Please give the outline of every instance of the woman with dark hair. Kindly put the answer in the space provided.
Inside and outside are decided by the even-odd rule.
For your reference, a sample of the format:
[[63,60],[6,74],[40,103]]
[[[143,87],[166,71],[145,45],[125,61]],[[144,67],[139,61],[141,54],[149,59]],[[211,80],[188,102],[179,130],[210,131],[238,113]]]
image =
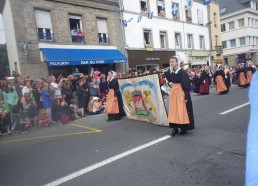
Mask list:
[[116,77],[116,73],[112,71],[109,71],[108,74],[108,97],[106,107],[106,111],[108,115],[108,120],[106,121],[119,120],[126,115],[123,109],[123,104],[121,94],[119,88],[119,86],[118,81]]
[[83,108],[85,113],[87,109],[88,92],[88,88],[86,83],[86,79],[82,78],[83,79],[79,80],[78,85],[78,89],[76,93],[76,95],[78,98],[78,107],[79,109]]
[[172,136],[174,137],[179,131],[177,130],[180,129],[181,130],[179,134],[184,135],[187,131],[188,130],[192,130],[195,128],[194,125],[194,120],[192,104],[190,93],[191,86],[190,82],[189,77],[186,72],[180,66],[179,61],[177,57],[172,57],[170,60],[170,66],[169,70],[165,73],[165,76],[169,83],[172,87],[170,93],[170,99],[169,112],[168,119],[170,127],[173,128],[171,135]]
[[[18,96],[16,92],[16,91],[13,90],[12,85],[9,81],[8,83],[6,83],[3,93],[3,98],[6,104],[8,104],[9,111],[10,113],[11,121],[13,124],[13,113],[17,113],[19,109],[18,108]],[[10,125],[9,123],[7,126],[8,135],[9,134],[11,134]]]

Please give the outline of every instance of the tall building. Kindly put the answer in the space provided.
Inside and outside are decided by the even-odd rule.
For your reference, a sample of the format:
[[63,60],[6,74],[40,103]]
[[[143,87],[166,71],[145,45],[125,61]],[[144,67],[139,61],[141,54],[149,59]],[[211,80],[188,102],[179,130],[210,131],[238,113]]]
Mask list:
[[141,69],[144,71],[151,68],[162,69],[169,65],[169,57],[177,55],[186,63],[190,63],[192,66],[201,65],[209,63],[210,40],[208,24],[208,16],[207,7],[202,2],[204,1],[191,1],[190,7],[185,0],[121,0],[121,5],[123,13],[122,17],[124,25],[125,40],[129,63],[129,67],[134,68]]
[[45,77],[50,73],[59,74],[61,73],[66,75],[78,70],[85,73],[90,73],[92,66],[104,71],[115,68],[123,70],[127,59],[124,55],[124,46],[120,16],[120,9],[118,0],[75,0],[71,1],[63,0],[0,0],[0,10],[3,16],[7,47],[10,66],[11,71],[15,70],[24,75],[30,72],[31,78]]
[[215,1],[214,1],[210,3],[208,7],[209,15],[210,22],[209,23],[210,28],[211,52],[211,62],[213,67],[216,64],[222,64],[223,62],[223,55],[222,42],[221,33],[221,29],[220,24],[221,26],[220,19],[220,9],[219,4]]
[[258,60],[257,56],[258,52],[258,0],[218,0],[220,4],[221,24],[222,37],[222,41],[224,60],[224,64],[235,65],[240,62],[253,62],[258,64]]

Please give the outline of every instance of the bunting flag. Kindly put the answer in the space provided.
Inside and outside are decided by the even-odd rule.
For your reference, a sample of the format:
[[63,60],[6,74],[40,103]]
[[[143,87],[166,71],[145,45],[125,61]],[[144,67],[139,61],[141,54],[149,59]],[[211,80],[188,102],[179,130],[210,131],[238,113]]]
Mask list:
[[151,13],[148,13],[148,19],[152,19],[153,17],[153,12],[149,12]]
[[193,1],[191,0],[187,0],[187,7],[190,8],[192,7]]
[[123,25],[126,27],[127,27],[127,20],[122,20]]
[[203,0],[204,5],[209,5],[211,2],[211,0]]
[[179,3],[174,3],[176,4],[172,4],[172,14],[173,16],[178,14],[179,7]]
[[137,22],[139,23],[142,19],[142,15],[139,15]]

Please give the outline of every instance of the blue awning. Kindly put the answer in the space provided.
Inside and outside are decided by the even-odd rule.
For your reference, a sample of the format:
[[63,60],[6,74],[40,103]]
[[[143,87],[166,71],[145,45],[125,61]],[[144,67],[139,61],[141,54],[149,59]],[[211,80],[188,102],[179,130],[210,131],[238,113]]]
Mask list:
[[126,63],[127,59],[119,50],[115,49],[71,49],[49,48],[42,48],[40,49],[43,53],[44,59],[44,61],[48,62],[48,66],[63,66],[78,65],[99,64],[105,64],[122,63]]

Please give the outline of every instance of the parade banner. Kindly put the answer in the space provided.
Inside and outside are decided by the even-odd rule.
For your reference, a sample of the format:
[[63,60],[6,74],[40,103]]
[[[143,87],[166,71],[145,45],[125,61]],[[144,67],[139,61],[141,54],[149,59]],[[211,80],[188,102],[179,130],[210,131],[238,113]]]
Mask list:
[[164,103],[161,92],[160,88],[158,74],[153,74],[155,75],[150,75],[146,76],[127,79],[119,79],[119,84],[122,97],[125,111],[128,118],[134,120],[143,121],[154,124],[164,126],[168,126],[168,121]]

